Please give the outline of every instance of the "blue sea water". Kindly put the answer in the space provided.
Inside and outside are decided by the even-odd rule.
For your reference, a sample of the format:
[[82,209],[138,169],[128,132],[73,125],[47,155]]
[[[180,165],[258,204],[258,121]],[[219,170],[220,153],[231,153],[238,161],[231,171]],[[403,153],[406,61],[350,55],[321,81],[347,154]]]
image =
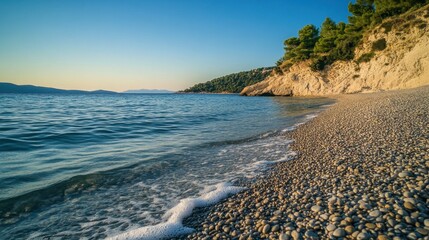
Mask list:
[[332,104],[334,100],[323,98],[241,97],[237,95],[166,94],[74,94],[66,95],[44,94],[2,94],[0,98],[0,239],[55,239],[104,238],[165,222],[171,209],[179,203],[181,199],[198,197],[216,190],[225,183],[234,184],[244,179],[251,179],[262,171],[270,163],[289,159],[292,153],[289,149],[290,140],[285,138],[284,132],[305,121],[322,110],[324,106]]

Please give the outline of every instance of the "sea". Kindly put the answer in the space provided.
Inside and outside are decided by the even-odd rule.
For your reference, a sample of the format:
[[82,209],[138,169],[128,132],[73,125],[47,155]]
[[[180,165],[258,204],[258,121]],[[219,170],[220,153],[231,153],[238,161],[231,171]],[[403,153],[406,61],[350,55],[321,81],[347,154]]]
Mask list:
[[244,182],[250,182],[263,174],[275,163],[292,159],[295,154],[289,147],[293,139],[287,139],[285,133],[315,117],[328,106],[334,104],[334,100],[326,98],[246,97],[232,94],[0,94],[0,239],[163,239],[193,232],[192,228],[182,225],[183,219],[191,214],[193,209],[210,205],[244,189]]

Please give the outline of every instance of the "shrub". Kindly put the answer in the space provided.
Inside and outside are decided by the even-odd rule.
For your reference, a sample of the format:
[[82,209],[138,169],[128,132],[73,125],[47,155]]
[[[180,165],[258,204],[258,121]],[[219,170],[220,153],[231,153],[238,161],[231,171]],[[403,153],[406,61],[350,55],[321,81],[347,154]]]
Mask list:
[[373,52],[369,52],[371,53],[366,53],[360,56],[357,60],[358,63],[367,62],[369,62],[375,55],[375,53]]
[[316,58],[315,58],[311,64],[310,65],[311,70],[316,71],[322,71],[325,67],[327,65],[331,65],[329,64],[333,63],[333,59],[331,57],[327,56],[321,56]]
[[412,26],[416,26],[426,23],[426,22],[420,19],[417,19],[411,22]]
[[280,70],[287,71],[293,66],[293,62],[288,61],[285,61],[285,63],[284,61],[280,67],[282,69]]
[[279,66],[278,66],[274,68],[274,73],[278,74],[279,75],[283,75],[283,72]]
[[378,40],[374,42],[373,42],[372,46],[372,50],[375,51],[380,51],[384,50],[387,46],[387,42],[386,42],[385,38],[382,38]]
[[416,19],[416,16],[412,14],[406,17],[406,18],[408,21]]
[[385,22],[381,24],[381,28],[385,29],[384,30],[384,33],[389,33],[391,31],[394,24],[394,22],[392,21],[389,21]]

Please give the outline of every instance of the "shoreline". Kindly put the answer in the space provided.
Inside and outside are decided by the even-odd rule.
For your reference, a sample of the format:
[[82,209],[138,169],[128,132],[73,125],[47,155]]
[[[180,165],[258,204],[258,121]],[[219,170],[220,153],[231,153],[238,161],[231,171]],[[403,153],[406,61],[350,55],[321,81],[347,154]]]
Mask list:
[[414,89],[336,96],[337,103],[321,113],[317,117],[286,134],[285,139],[293,139],[291,150],[298,152],[298,157],[293,160],[276,164],[264,177],[259,179],[246,190],[230,197],[212,206],[195,210],[189,218],[185,219],[184,225],[196,229],[195,233],[175,239],[313,239],[337,238],[360,239],[427,239],[429,231],[429,210],[427,206],[429,191],[429,156],[425,153],[429,152],[429,121],[428,117],[429,95],[429,86]]

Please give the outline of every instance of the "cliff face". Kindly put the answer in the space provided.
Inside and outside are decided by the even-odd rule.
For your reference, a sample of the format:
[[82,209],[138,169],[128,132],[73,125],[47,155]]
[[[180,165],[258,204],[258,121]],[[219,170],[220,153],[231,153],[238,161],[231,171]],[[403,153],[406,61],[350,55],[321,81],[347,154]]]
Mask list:
[[[391,19],[387,19],[380,25],[364,36],[362,43],[355,49],[355,59],[351,61],[338,61],[321,71],[316,72],[311,70],[309,61],[296,64],[281,75],[272,75],[263,81],[243,89],[241,95],[251,96],[262,95],[303,96],[347,93],[370,92],[389,90],[412,88],[429,84],[429,5],[421,9]],[[366,56],[371,59],[367,62],[362,62],[362,58]]]

